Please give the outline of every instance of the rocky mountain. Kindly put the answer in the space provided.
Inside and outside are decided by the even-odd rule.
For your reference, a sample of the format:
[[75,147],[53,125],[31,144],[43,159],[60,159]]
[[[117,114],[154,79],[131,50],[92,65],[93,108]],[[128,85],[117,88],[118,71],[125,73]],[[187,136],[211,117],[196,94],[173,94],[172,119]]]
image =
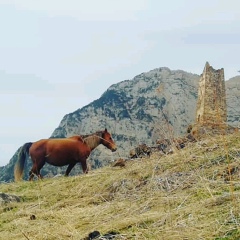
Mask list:
[[[100,98],[92,102],[88,105],[64,116],[58,127],[54,131],[51,137],[55,138],[62,137],[67,137],[78,134],[86,134],[107,128],[112,134],[114,139],[118,146],[118,152],[112,153],[103,146],[99,146],[89,157],[89,162],[92,168],[97,168],[108,164],[116,158],[128,158],[130,149],[141,143],[145,143],[148,145],[154,145],[157,139],[174,137],[184,135],[188,126],[195,121],[195,116],[197,97],[198,83],[200,76],[180,70],[171,70],[165,67],[161,67],[138,75],[131,80],[126,80],[111,86],[104,92]],[[226,87],[228,114],[228,125],[239,126],[240,106],[240,75],[226,82]],[[11,181],[13,178],[13,166],[17,158],[16,153],[7,166],[0,168],[0,181]],[[58,168],[46,164],[42,170],[43,175],[55,175],[63,172],[66,168]],[[78,174],[82,170],[77,166],[73,169],[72,174]],[[28,165],[25,169],[25,179],[32,163],[28,160]]]
[[226,81],[226,89],[227,107],[228,121],[229,125],[231,125],[235,127],[240,127],[240,84],[240,76],[236,76],[236,77],[229,79],[231,80]]

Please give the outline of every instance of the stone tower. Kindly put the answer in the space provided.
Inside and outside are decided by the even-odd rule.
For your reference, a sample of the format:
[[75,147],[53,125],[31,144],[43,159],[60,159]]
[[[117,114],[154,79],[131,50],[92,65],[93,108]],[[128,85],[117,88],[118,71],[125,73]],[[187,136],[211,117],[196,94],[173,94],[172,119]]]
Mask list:
[[196,124],[202,126],[217,127],[217,126],[221,127],[226,125],[227,119],[226,96],[225,85],[224,74],[224,70],[223,68],[216,70],[206,62],[204,70],[200,78],[199,84],[198,95],[197,107],[196,116]]

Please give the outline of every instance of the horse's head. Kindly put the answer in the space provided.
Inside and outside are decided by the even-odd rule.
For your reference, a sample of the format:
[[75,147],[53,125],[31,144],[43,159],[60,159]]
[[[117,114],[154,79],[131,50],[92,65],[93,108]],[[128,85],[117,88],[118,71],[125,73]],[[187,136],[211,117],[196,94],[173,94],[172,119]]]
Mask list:
[[105,129],[102,133],[101,139],[101,143],[113,152],[117,150],[117,147],[111,136],[111,134],[107,131],[106,127]]

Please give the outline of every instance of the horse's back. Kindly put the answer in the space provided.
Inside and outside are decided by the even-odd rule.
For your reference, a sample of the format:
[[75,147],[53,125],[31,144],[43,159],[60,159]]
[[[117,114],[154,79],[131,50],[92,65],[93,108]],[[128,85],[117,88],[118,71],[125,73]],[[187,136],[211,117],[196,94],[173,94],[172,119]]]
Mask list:
[[77,135],[73,136],[72,136],[66,139],[78,140],[76,141],[84,142],[83,138],[81,136]]
[[46,144],[46,145],[49,150],[58,149],[58,150],[62,149],[68,151],[72,151],[77,150],[80,148],[88,148],[88,146],[84,143],[83,139],[79,136],[75,136],[68,138],[50,139],[49,140]]
[[52,139],[52,141],[48,141],[46,147],[47,155],[47,161],[51,164],[56,164],[57,160],[57,164],[66,165],[70,162],[79,161],[83,159],[85,160],[90,154],[90,148],[81,139],[77,138],[67,138],[65,139]]
[[72,162],[78,162],[82,160],[86,160],[88,156],[89,156],[91,151],[87,144],[86,144],[80,136],[74,136],[70,138],[61,138],[43,139],[33,143],[29,151],[31,158],[43,162],[47,162],[50,164],[57,166],[62,166],[67,165]]

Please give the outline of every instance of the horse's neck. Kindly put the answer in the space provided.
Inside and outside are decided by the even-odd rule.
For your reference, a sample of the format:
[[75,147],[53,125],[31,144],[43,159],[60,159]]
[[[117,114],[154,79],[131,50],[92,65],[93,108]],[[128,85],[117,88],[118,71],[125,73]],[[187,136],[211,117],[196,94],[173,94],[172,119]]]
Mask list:
[[91,151],[95,149],[99,144],[100,146],[100,141],[101,141],[100,137],[94,134],[95,135],[91,135],[83,137],[85,142],[86,142],[86,144],[90,147]]

